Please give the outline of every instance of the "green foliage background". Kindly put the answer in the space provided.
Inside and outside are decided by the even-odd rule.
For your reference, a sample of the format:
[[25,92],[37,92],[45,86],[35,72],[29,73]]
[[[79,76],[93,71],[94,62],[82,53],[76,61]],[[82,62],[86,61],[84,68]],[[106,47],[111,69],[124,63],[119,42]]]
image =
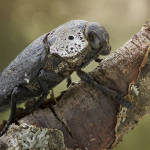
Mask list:
[[[101,23],[107,30],[110,35],[110,40],[112,47],[112,52],[113,52],[124,44],[128,40],[130,39],[132,35],[140,30],[144,22],[149,19],[150,10],[149,8],[150,4],[149,0],[96,0],[32,0],[0,0],[0,73],[24,48],[38,37],[45,33],[50,31],[60,25],[70,20],[79,19],[97,22]],[[125,136],[123,142],[120,143],[117,148],[114,148],[114,150],[149,150],[150,145],[149,141],[150,137],[150,115],[148,115],[143,119],[141,120],[134,130],[129,132],[129,134]],[[62,91],[66,89],[66,84],[64,80],[55,90],[56,96]],[[84,70],[91,71],[96,67],[97,63],[92,63]],[[9,112],[0,115],[0,121],[8,118]],[[79,80],[75,74],[73,74],[73,80]]]

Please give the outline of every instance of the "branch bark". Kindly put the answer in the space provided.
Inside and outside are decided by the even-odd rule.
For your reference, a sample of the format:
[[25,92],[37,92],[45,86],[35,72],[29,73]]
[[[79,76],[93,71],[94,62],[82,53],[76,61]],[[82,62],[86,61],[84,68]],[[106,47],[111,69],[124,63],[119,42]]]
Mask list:
[[[145,115],[150,113],[150,91],[149,93],[150,85],[150,51],[149,47],[150,43],[150,21],[147,21],[143,26],[141,31],[133,36],[129,41],[114,53],[101,62],[90,74],[98,83],[118,92],[121,95],[125,97],[135,105],[135,107],[132,111],[118,105],[116,101],[104,93],[94,87],[87,84],[81,81],[72,85],[63,95],[58,103],[53,106],[46,106],[49,108],[39,109],[17,121],[22,125],[19,126],[12,124],[6,134],[5,133],[0,139],[1,147],[9,148],[14,146],[22,147],[26,144],[19,142],[18,138],[29,137],[37,139],[37,145],[42,140],[43,140],[47,149],[80,149],[96,150],[105,149],[111,149],[118,144],[129,131],[132,130]],[[31,140],[28,141],[27,138],[24,142],[29,144]],[[60,134],[50,134],[54,131]],[[16,141],[15,145],[12,144],[12,141]],[[39,137],[43,137],[43,139],[39,139]],[[40,148],[44,148],[43,144]],[[56,142],[50,142],[52,141],[58,141]],[[37,149],[39,148],[35,147],[33,148]],[[24,132],[26,128],[26,132]]]

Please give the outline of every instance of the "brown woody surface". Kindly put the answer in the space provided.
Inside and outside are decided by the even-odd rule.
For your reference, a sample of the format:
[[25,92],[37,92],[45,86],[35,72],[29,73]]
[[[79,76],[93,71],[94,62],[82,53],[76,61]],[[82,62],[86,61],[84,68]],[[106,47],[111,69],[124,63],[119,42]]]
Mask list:
[[[143,26],[142,30],[136,34],[124,45],[114,53],[101,62],[90,74],[94,77],[97,82],[111,89],[117,91],[121,95],[125,97],[135,105],[135,108],[132,110],[128,110],[119,106],[116,101],[104,93],[94,87],[83,82],[74,83],[64,94],[56,105],[50,108],[40,109],[25,117],[19,120],[19,123],[26,123],[30,125],[34,125],[37,127],[57,129],[63,133],[64,139],[64,143],[66,147],[74,149],[78,148],[92,150],[111,149],[119,143],[122,139],[124,135],[134,128],[134,127],[142,117],[150,112],[150,62],[149,46],[150,42],[150,21],[147,21]],[[6,143],[6,134],[0,138],[3,142],[1,143]],[[8,131],[7,139],[10,134],[14,134]]]

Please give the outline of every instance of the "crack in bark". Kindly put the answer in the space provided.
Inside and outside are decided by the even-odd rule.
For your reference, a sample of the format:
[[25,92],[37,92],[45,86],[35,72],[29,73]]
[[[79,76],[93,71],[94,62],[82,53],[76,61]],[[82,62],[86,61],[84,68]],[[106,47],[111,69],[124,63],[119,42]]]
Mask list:
[[[52,106],[51,105],[50,109],[56,119],[60,122],[61,122],[61,123],[64,128],[69,134],[76,142],[79,147],[79,142],[77,138],[75,136],[71,131],[69,127],[65,122],[61,120],[55,111],[54,107]],[[81,144],[82,146],[82,143]]]

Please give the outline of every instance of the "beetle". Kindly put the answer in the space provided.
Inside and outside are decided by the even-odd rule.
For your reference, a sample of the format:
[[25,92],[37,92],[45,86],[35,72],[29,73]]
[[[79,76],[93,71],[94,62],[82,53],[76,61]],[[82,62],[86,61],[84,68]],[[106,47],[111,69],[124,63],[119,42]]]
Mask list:
[[87,83],[97,87],[117,100],[119,103],[128,108],[131,108],[133,105],[118,94],[116,92],[104,87],[96,82],[94,80],[90,75],[83,71],[81,69],[87,66],[92,60],[96,60],[100,55],[107,55],[110,53],[111,47],[109,43],[109,35],[105,28],[101,24],[94,22],[90,22],[83,20],[74,20],[61,25],[50,32],[43,35],[37,39],[23,50],[5,69],[0,75],[0,112],[2,112],[10,108],[11,108],[10,116],[5,126],[0,133],[0,137],[5,133],[9,125],[15,120],[16,105],[29,100],[35,97],[40,97],[35,103],[29,110],[30,113],[37,109],[42,102],[46,99],[49,92],[51,90],[62,81],[67,78],[68,86],[71,84],[71,79],[70,75],[75,71],[80,78]]

